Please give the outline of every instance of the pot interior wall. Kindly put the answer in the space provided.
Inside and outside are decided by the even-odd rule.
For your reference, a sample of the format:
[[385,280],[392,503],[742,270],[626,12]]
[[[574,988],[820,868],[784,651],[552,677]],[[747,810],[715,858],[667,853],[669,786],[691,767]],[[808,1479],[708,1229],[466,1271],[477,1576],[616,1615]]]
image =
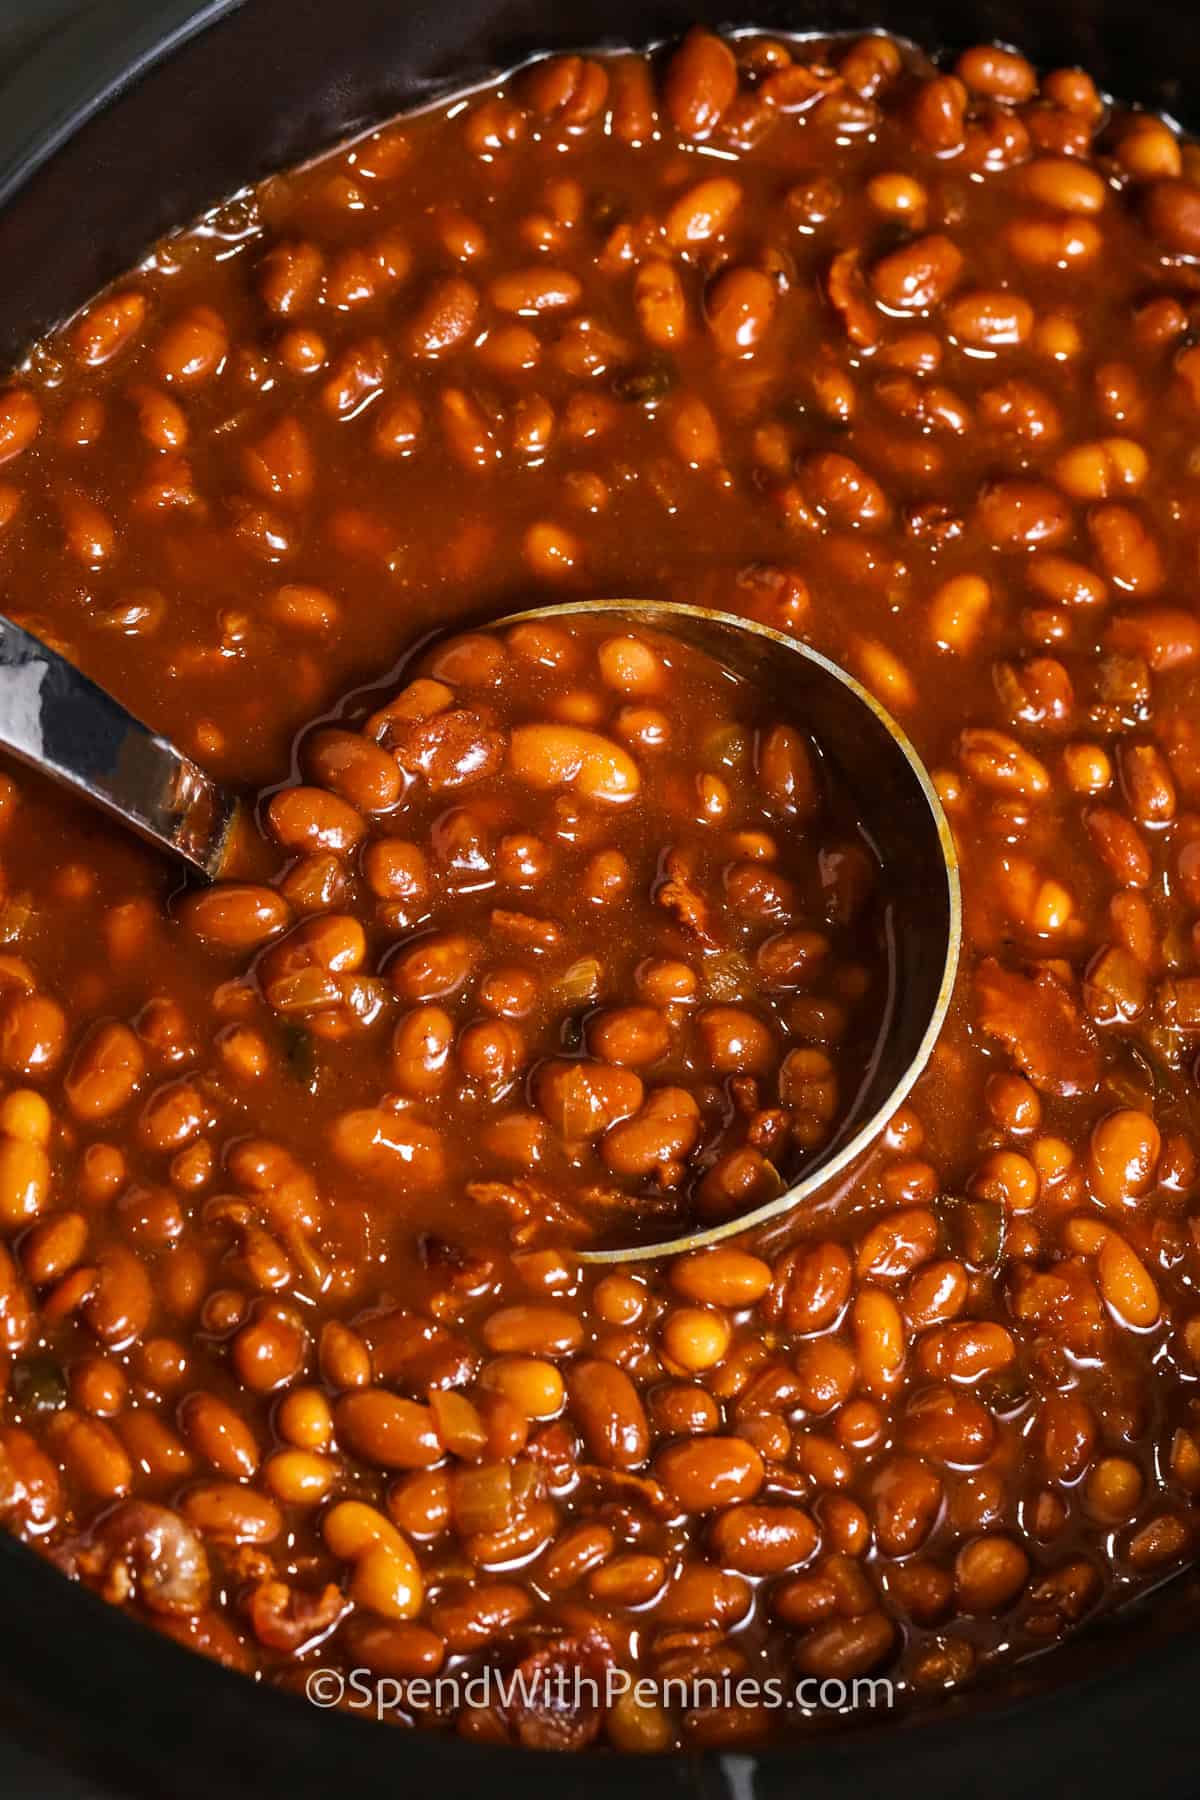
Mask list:
[[[123,0],[84,33],[76,51],[66,39],[52,59],[58,91],[49,95],[23,78],[0,107],[8,142],[38,136],[39,108],[65,125],[73,89],[80,95],[107,82],[126,88],[25,181],[27,158],[0,156],[0,257],[6,275],[0,294],[0,365],[18,362],[33,337],[135,261],[155,238],[249,181],[312,154],[355,126],[550,48],[651,42],[680,32],[693,22],[801,30],[888,28],[930,47],[953,48],[988,37],[1011,41],[1044,66],[1078,62],[1122,98],[1174,112],[1184,106],[1182,70],[1200,55],[1200,14],[1174,0],[1142,6],[1131,0],[983,0],[969,8],[954,0],[408,0],[211,0],[168,0],[148,10],[144,0]],[[121,81],[123,39],[132,31],[150,43],[191,18],[216,19],[128,85]]]

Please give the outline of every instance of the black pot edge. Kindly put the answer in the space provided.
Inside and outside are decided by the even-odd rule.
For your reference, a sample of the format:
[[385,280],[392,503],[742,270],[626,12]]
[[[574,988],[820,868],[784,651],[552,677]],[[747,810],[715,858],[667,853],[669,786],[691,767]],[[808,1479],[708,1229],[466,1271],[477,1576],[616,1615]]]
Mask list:
[[152,9],[145,0],[107,0],[62,28],[30,55],[0,87],[0,207],[4,206],[71,137],[154,66],[183,47],[191,39],[246,4],[248,0],[153,0]]

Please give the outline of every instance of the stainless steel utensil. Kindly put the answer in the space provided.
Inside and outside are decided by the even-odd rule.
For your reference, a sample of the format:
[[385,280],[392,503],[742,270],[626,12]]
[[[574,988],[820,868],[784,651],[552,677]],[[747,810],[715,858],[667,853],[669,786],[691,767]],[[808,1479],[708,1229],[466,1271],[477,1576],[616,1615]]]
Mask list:
[[[886,872],[892,984],[887,1020],[868,1075],[833,1138],[795,1183],[766,1204],[716,1226],[672,1238],[586,1252],[582,1260],[610,1264],[676,1253],[760,1228],[818,1194],[862,1157],[907,1095],[927,1061],[950,1005],[961,940],[961,897],[953,836],[927,772],[905,733],[861,684],[833,662],[791,637],[735,616],[675,603],[614,599],[563,603],[509,615],[495,624],[603,616],[685,641],[768,693],[783,715],[802,723],[820,746],[834,779],[846,786]],[[240,806],[238,799],[160,735],[152,732],[60,655],[23,629],[0,616],[0,744],[212,880],[223,872]]]
[[193,869],[211,880],[221,873],[239,808],[237,798],[159,734],[153,732],[57,652],[14,623],[0,615],[0,746],[77,794],[92,801],[147,840],[183,859]]

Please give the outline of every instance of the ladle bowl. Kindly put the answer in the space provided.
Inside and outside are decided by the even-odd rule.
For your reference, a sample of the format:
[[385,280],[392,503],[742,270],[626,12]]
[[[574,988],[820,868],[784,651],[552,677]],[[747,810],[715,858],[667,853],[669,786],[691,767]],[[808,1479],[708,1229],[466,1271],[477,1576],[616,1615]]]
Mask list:
[[581,1261],[618,1264],[688,1251],[767,1226],[814,1198],[862,1158],[907,1096],[929,1059],[950,1004],[961,943],[961,896],[956,852],[950,827],[928,772],[905,732],[862,684],[834,662],[795,638],[742,617],[679,603],[638,599],[606,599],[563,603],[514,613],[494,622],[501,629],[528,622],[605,617],[681,640],[745,680],[818,744],[830,775],[853,805],[884,872],[886,933],[890,958],[890,990],[870,1069],[828,1143],[806,1163],[802,1176],[768,1202],[718,1224],[661,1240],[582,1252]]

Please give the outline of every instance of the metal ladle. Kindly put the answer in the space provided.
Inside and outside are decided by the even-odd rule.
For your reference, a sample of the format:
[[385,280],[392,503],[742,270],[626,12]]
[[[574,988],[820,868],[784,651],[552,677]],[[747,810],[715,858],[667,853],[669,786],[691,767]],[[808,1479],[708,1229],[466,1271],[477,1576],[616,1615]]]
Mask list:
[[[802,1177],[766,1204],[709,1228],[670,1239],[582,1253],[584,1262],[613,1263],[678,1253],[763,1227],[817,1194],[862,1157],[909,1092],[928,1059],[949,1007],[961,942],[961,894],[952,833],[929,775],[905,733],[863,686],[836,664],[797,640],[740,617],[675,603],[614,599],[572,602],[509,614],[494,623],[502,629],[524,622],[603,616],[682,640],[752,684],[817,742],[833,779],[849,797],[884,870],[892,985],[885,1020],[869,1071],[833,1138],[809,1161]],[[59,654],[16,625],[0,617],[0,746],[82,796],[210,880],[224,872],[241,801],[161,736],[152,732]]]
[[152,731],[56,651],[13,622],[0,616],[0,746],[79,796],[94,803],[148,841],[182,859],[194,871],[211,880],[221,875],[239,809],[238,799],[168,741]]

